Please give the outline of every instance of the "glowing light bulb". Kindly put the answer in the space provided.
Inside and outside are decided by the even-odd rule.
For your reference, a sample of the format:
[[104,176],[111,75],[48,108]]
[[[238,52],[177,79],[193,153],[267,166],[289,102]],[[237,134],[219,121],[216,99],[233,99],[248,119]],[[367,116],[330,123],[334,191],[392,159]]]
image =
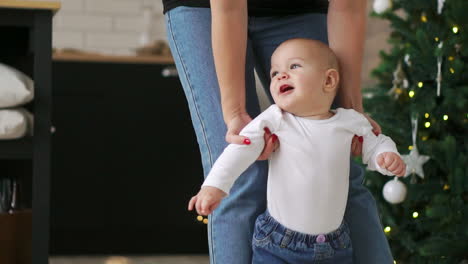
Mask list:
[[423,87],[423,82],[418,82],[418,87],[421,88]]
[[456,73],[454,72],[456,71],[452,68],[449,69],[452,74]]
[[384,231],[385,233],[389,233],[391,231],[391,227],[387,226],[388,227],[385,227]]
[[444,121],[448,120],[448,115],[444,115],[443,118],[443,120],[446,120]]
[[421,21],[425,23],[427,22],[427,18],[425,14],[422,14],[421,17]]
[[411,98],[414,97],[415,93],[414,91],[410,91],[409,94],[410,99]]
[[458,33],[459,29],[457,26],[453,26],[452,29],[453,33],[456,34]]
[[454,57],[453,56],[449,56],[448,59],[449,61],[453,61],[454,59]]
[[425,118],[429,118],[430,114],[429,116],[429,113],[425,113]]
[[440,38],[436,37],[434,38],[437,43],[439,40],[439,39]]
[[424,141],[426,141],[428,138],[428,136],[423,136],[422,139]]
[[414,217],[412,218],[417,218],[419,216],[418,212],[413,212],[412,216]]
[[413,148],[413,146],[411,145],[407,147],[409,148],[407,149],[412,150]]
[[447,184],[446,184],[443,186],[443,190],[449,190],[450,188],[451,187]]
[[425,122],[425,127],[428,128],[430,127],[431,123],[429,122]]

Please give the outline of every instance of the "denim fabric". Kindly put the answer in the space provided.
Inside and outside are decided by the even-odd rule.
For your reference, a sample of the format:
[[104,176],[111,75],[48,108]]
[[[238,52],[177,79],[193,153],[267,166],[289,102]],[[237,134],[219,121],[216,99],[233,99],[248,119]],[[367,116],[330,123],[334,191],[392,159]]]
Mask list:
[[[226,146],[225,138],[226,128],[223,120],[218,83],[215,71],[211,45],[211,18],[210,9],[180,6],[167,12],[165,16],[166,30],[169,43],[186,97],[200,150],[205,178],[213,164]],[[208,231],[210,252],[210,263],[215,264],[246,264],[251,262],[252,258],[251,244],[255,220],[266,208],[267,161],[257,161],[244,172],[235,183],[230,194],[209,217]],[[249,17],[248,26],[248,40],[246,54],[246,108],[252,118],[259,114],[260,110],[255,88],[254,67],[269,96],[269,71],[271,54],[278,45],[288,39],[298,37],[316,39],[327,43],[326,14],[305,14],[303,15],[276,17]],[[374,199],[366,188],[362,186],[363,170],[352,162],[351,172],[350,196],[348,200],[348,206],[345,218],[350,226],[355,253],[355,263],[364,264],[384,264],[393,262],[386,238],[383,234]],[[186,177],[196,177],[199,175],[189,175]]]
[[353,253],[351,241],[347,224],[343,221],[340,227],[334,231],[326,234],[312,235],[302,233],[288,229],[275,220],[267,211],[258,217],[255,224],[254,234],[252,246],[253,246],[253,257],[252,264],[323,264],[328,263],[353,264]]

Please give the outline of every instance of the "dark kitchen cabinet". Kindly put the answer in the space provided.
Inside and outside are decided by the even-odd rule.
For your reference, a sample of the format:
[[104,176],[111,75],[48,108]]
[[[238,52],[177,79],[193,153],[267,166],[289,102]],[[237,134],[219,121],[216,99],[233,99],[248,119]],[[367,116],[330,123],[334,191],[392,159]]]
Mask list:
[[51,211],[51,254],[148,254],[207,253],[206,225],[196,221],[196,215],[186,210],[188,200],[199,189],[203,176],[199,151],[185,98],[173,64],[169,62],[146,62],[63,59],[58,56],[53,62],[53,93],[54,107],[52,122],[55,130],[53,137]]

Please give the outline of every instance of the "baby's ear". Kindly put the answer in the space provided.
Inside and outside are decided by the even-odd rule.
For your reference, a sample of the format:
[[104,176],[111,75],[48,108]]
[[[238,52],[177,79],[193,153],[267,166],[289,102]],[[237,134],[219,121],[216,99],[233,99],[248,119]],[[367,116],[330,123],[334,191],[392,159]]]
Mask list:
[[339,74],[337,70],[335,69],[328,69],[325,73],[325,77],[326,77],[324,86],[323,88],[326,93],[332,92],[336,92],[337,88],[338,88],[339,78]]

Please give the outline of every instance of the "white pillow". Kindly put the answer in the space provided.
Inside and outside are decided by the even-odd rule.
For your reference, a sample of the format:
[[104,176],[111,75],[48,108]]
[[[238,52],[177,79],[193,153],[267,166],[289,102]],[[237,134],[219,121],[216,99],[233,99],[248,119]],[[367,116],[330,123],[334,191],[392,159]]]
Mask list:
[[0,108],[12,107],[21,105],[29,102],[33,99],[34,95],[34,84],[32,80],[28,76],[21,72],[7,65],[0,63]]
[[32,131],[32,116],[27,110],[20,108],[16,109],[6,109],[0,110],[0,140],[9,139],[14,139],[19,138],[25,136],[29,132],[30,135]]

